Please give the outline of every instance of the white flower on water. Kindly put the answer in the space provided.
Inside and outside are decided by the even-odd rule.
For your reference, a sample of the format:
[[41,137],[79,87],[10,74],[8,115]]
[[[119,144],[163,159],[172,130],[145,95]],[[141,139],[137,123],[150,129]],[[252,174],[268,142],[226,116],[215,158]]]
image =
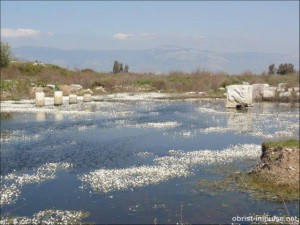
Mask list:
[[141,187],[161,183],[177,177],[186,177],[191,175],[192,173],[193,166],[198,165],[209,165],[215,163],[224,163],[242,159],[257,159],[261,153],[261,145],[245,144],[243,145],[236,145],[228,148],[221,151],[203,150],[188,152],[173,150],[169,150],[169,156],[154,158],[154,166],[144,166],[121,169],[100,169],[81,176],[78,178],[83,182],[83,186],[89,185],[94,191],[106,193],[112,191],[125,190],[136,187]]
[[59,169],[68,169],[72,167],[72,164],[68,163],[47,163],[37,168],[33,174],[25,174],[19,175],[14,172],[4,176],[1,176],[1,188],[0,193],[1,199],[0,204],[1,202],[1,206],[4,205],[13,203],[17,200],[20,195],[20,190],[24,185],[34,183],[39,183],[48,180],[54,179],[55,177],[55,172]]
[[61,224],[81,224],[81,220],[89,215],[89,213],[82,211],[60,210],[44,210],[46,211],[41,211],[35,214],[34,214],[32,218],[26,217],[7,217],[1,218],[0,223],[1,225],[8,224]]

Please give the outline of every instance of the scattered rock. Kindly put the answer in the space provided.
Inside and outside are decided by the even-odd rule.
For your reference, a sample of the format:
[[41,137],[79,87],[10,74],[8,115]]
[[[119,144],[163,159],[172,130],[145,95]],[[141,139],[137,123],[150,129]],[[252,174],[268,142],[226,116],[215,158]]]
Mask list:
[[98,91],[99,91],[99,90],[105,93],[108,93],[103,86],[99,86],[94,89]]
[[269,90],[269,84],[263,84],[257,83],[259,84],[253,84],[252,87],[252,98],[255,99],[260,99],[263,95],[264,90]]
[[275,87],[271,86],[270,88],[269,86],[269,90],[273,91],[277,91],[277,87]]
[[60,85],[59,88],[59,90],[61,90],[65,96],[72,94],[78,94],[81,89],[75,86],[71,85]]
[[275,91],[269,90],[264,90],[263,93],[263,98],[266,99],[271,99],[275,97]]
[[287,83],[279,83],[278,85],[278,89],[284,89],[285,90],[287,86]]
[[291,93],[289,92],[282,92],[284,93],[279,93],[279,97],[282,98],[290,98],[291,97]]
[[277,92],[281,93],[285,92],[285,89],[281,89],[279,88],[278,87]]
[[55,90],[56,86],[52,84],[47,84],[46,87],[51,88],[53,90]]
[[93,94],[93,91],[90,89],[86,89],[81,92],[83,94]]
[[79,90],[83,89],[83,87],[81,85],[77,84],[71,84],[71,87],[73,87]]
[[186,92],[187,95],[194,95],[198,93],[195,92]]

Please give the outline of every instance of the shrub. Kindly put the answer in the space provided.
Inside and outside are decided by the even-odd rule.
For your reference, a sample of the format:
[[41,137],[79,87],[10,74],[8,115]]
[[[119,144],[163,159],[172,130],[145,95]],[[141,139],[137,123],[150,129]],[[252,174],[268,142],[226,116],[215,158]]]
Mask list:
[[2,43],[1,41],[1,51],[0,49],[1,57],[0,66],[1,68],[8,67],[10,63],[12,57],[11,52],[10,46],[6,43]]
[[27,63],[22,63],[19,65],[19,69],[21,73],[27,73],[27,74],[32,76],[37,74],[41,72],[43,67],[43,66],[38,64],[36,65],[30,62],[25,62]]
[[140,79],[142,80],[137,80],[136,83],[137,85],[146,86],[152,86],[152,80],[148,79]]

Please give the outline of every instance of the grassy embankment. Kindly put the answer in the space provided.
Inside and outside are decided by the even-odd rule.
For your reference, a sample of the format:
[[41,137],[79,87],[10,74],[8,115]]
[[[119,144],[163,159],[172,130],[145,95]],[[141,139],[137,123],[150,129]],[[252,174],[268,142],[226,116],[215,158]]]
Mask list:
[[[257,165],[255,169],[250,172],[242,171],[238,168],[234,166],[230,167],[222,165],[221,168],[215,168],[210,172],[223,176],[223,178],[216,180],[203,180],[199,181],[200,190],[207,192],[211,194],[216,194],[220,192],[237,190],[241,192],[248,192],[252,197],[272,201],[295,201],[299,200],[299,158],[300,144],[299,140],[292,140],[269,142],[262,143],[262,147],[263,153],[261,159],[261,163]],[[268,152],[264,154],[264,148]]]
[[291,148],[296,147],[300,148],[300,142],[299,140],[291,139],[289,140],[280,141],[270,142],[264,142],[263,145],[265,148],[280,148],[278,149],[287,148]]
[[103,87],[108,93],[125,92],[134,92],[159,91],[169,93],[200,92],[207,92],[206,97],[223,97],[224,92],[217,89],[232,84],[241,84],[242,82],[257,83],[267,83],[275,87],[280,83],[287,83],[287,87],[293,87],[298,85],[299,81],[299,73],[295,74],[281,76],[279,75],[256,75],[248,72],[240,75],[230,75],[222,72],[196,71],[191,73],[173,72],[166,74],[155,75],[150,73],[146,74],[129,73],[119,74],[103,73],[94,71],[90,69],[76,70],[70,70],[54,65],[34,65],[28,61],[27,63],[21,63],[13,64],[6,68],[1,69],[1,82],[0,84],[2,100],[9,99],[34,98],[34,93],[31,87],[44,87],[48,84],[54,84],[59,89],[61,85],[80,84],[86,89],[92,89],[95,94],[99,94],[104,93],[96,87]]

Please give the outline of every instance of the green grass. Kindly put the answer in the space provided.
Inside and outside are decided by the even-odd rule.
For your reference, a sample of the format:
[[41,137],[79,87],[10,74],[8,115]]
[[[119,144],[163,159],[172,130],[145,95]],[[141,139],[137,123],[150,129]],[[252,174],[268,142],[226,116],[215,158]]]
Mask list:
[[9,91],[13,89],[15,82],[16,81],[8,80],[1,80],[0,83],[0,89],[1,93],[3,91]]
[[263,143],[263,146],[267,148],[269,147],[282,148],[287,147],[291,148],[294,147],[298,147],[299,149],[300,145],[300,141],[299,140],[291,139],[289,140],[281,141],[271,142],[267,142]]
[[228,192],[237,191],[247,193],[255,199],[271,201],[275,202],[288,201],[294,201],[299,200],[299,185],[281,184],[274,183],[274,180],[267,175],[264,175],[251,172],[250,173],[242,169],[235,165],[230,163],[220,166],[214,168],[206,169],[205,173],[209,174],[213,174],[220,177],[219,179],[215,179],[199,180],[198,184],[200,192],[205,193],[212,195],[217,195],[224,192]]
[[275,184],[273,180],[270,179],[266,176],[260,174],[250,173],[241,173],[235,177],[238,186],[238,190],[242,192],[248,192],[254,197],[259,199],[263,199],[273,201],[283,201],[281,200],[290,201],[299,200],[299,186],[290,185],[286,184]]
[[148,79],[139,79],[141,80],[137,80],[136,83],[137,85],[144,86],[152,86],[152,80]]
[[191,82],[191,77],[187,76],[174,76],[172,75],[168,77],[168,81],[172,82],[185,83]]

